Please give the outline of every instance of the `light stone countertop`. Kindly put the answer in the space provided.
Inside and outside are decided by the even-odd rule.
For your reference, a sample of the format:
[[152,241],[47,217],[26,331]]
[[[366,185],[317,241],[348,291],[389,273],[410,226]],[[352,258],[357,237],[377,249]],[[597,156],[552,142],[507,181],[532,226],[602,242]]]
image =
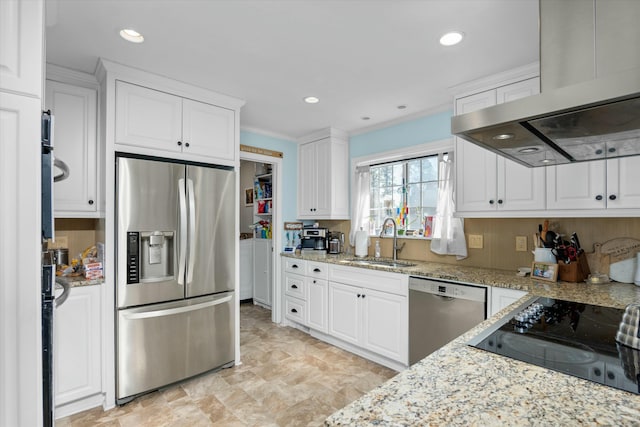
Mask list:
[[58,286],[62,287],[62,283],[67,283],[70,288],[87,286],[100,285],[104,283],[104,278],[96,279],[85,279],[84,276],[56,276],[55,282]]
[[[532,295],[542,296],[621,308],[634,301],[640,301],[640,286],[616,283],[589,286],[585,283],[545,282],[515,276],[515,272],[459,266],[446,264],[410,261],[417,263],[415,267],[396,269],[381,267],[377,269],[433,278],[524,290],[531,294],[498,313],[377,388],[330,416],[325,422],[325,426],[423,426],[427,425],[484,426],[500,425],[537,426],[599,425],[640,426],[640,396],[471,347],[465,344],[473,337],[497,321],[516,306]],[[344,260],[344,256],[327,255],[323,258],[283,254],[283,256],[368,268]]]

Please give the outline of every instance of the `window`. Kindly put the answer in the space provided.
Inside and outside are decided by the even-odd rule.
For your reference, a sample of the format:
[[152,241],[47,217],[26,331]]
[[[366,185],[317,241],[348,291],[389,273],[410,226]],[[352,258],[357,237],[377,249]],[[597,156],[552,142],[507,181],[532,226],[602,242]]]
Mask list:
[[446,153],[372,166],[370,168],[370,195],[369,232],[376,235],[380,234],[383,222],[388,217],[395,219],[400,235],[422,236],[425,228],[425,218],[436,215],[436,210],[438,191],[438,165],[440,159],[447,159],[448,155]]

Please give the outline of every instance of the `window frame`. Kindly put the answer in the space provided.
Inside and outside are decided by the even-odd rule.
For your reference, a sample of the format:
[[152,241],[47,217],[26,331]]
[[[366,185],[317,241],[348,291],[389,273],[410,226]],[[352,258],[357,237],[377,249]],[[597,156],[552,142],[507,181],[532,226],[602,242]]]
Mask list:
[[[351,207],[352,217],[355,213],[353,208],[357,203],[357,196],[354,186],[356,174],[356,169],[360,167],[369,167],[386,163],[402,162],[411,159],[443,154],[448,153],[451,158],[455,159],[454,144],[453,138],[448,138],[440,140],[403,148],[381,152],[355,158],[351,162],[350,188],[351,194]],[[397,235],[398,238],[430,240],[422,235],[413,236]],[[454,175],[451,179],[456,179]],[[372,237],[377,235],[370,234]],[[368,193],[371,194],[371,188]]]

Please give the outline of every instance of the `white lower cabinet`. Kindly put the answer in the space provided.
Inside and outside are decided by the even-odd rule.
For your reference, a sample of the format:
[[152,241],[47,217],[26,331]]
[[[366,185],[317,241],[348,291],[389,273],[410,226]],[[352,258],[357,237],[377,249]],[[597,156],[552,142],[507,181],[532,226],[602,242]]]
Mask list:
[[239,247],[240,272],[239,275],[240,284],[239,289],[239,296],[241,301],[253,298],[253,283],[254,279],[253,274],[254,274],[253,263],[253,239],[240,240]]
[[490,312],[488,318],[494,315],[498,312],[521,298],[527,294],[527,292],[519,290],[505,288],[495,287],[491,287],[491,293]]
[[72,287],[66,302],[54,311],[54,378],[56,417],[59,418],[97,406],[102,403],[101,362],[101,286]]
[[306,314],[306,326],[313,329],[326,333],[328,332],[328,281],[326,280],[313,278],[306,278],[305,284],[307,305]]
[[408,275],[306,260],[301,260],[283,257],[283,282],[285,289],[285,315],[286,319],[304,327],[315,337],[397,370],[401,370],[408,365]]

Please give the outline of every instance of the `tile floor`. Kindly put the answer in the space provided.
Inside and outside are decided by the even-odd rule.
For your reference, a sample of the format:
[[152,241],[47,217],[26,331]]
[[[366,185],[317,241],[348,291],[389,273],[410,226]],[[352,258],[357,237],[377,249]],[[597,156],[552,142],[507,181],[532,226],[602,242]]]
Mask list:
[[205,375],[139,398],[124,406],[105,412],[98,408],[57,420],[57,427],[111,426],[115,427],[202,426],[320,426],[326,417],[395,375],[394,371],[317,340],[296,329],[277,326],[270,321],[270,311],[251,304],[242,304],[240,333],[242,365]]

